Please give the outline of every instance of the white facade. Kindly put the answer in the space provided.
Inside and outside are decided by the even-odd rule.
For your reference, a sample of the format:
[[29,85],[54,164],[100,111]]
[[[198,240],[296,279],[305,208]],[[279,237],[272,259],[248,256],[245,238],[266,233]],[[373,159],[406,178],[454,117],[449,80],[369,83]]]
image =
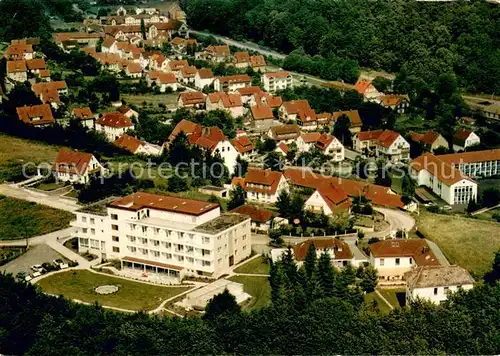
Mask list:
[[205,78],[201,78],[201,76],[200,76],[198,71],[195,75],[194,80],[194,84],[197,89],[202,90],[204,87],[209,86],[213,83],[215,78],[213,77]]
[[267,73],[262,75],[261,80],[264,90],[268,92],[274,92],[279,90],[283,90],[289,88],[293,88],[293,78],[288,72],[285,77],[284,73],[277,73],[279,75],[275,75],[276,73]]
[[307,200],[304,205],[306,210],[309,210],[315,212],[324,212],[325,215],[331,215],[334,213],[333,212],[320,194],[317,189]]
[[[269,193],[262,192],[258,189],[264,187],[262,186],[246,182],[246,187],[245,189],[247,193],[247,197],[248,201],[260,202],[261,203],[275,203],[279,195],[282,191],[288,191],[289,187],[288,183],[284,175],[282,175],[279,182],[275,193],[267,192]],[[251,188],[258,188],[253,190]]]
[[93,155],[89,161],[88,165],[83,172],[78,172],[77,169],[73,170],[68,168],[68,171],[63,171],[63,167],[59,170],[54,170],[53,173],[54,176],[57,181],[67,182],[81,184],[85,184],[89,183],[91,173],[99,171],[102,172],[104,169],[97,159]]
[[238,152],[229,140],[223,140],[219,141],[213,151],[214,155],[217,151],[221,157],[224,161],[225,166],[227,167],[230,174],[234,174],[237,158],[239,154]]
[[95,127],[96,131],[99,131],[104,133],[106,137],[109,141],[113,142],[128,131],[129,130],[134,130],[134,125],[125,127],[118,127],[102,125],[96,122]]
[[377,157],[382,156],[386,157],[389,160],[394,163],[399,162],[403,160],[408,160],[410,157],[409,151],[410,147],[409,143],[404,139],[402,135],[399,135],[397,139],[388,147],[383,146],[379,144],[376,145],[376,153]]
[[214,90],[217,91],[223,91],[234,92],[241,88],[243,88],[251,86],[251,82],[242,81],[238,81],[230,82],[224,87],[219,78],[217,78],[213,81],[214,85]]
[[446,285],[429,287],[421,288],[414,288],[406,287],[406,298],[407,304],[418,299],[427,300],[435,304],[439,304],[447,299],[448,295],[457,291],[460,289],[469,290],[473,288],[473,284],[467,284],[459,286],[455,285]]
[[370,255],[370,265],[377,269],[380,277],[401,277],[407,272],[417,265],[416,264],[413,258],[408,256],[394,257],[375,257],[372,255]]
[[[219,207],[197,216],[145,207],[137,211],[108,206],[105,210],[97,213],[85,208],[76,212],[76,220],[71,223],[77,229],[73,235],[79,239],[79,251],[92,253],[104,259],[119,259],[126,263],[132,258],[148,262],[135,262],[149,273],[154,273],[155,267],[167,268],[170,276],[180,279],[184,276],[204,276],[217,278],[229,271],[229,267],[250,256],[251,252],[251,241],[250,220],[247,216],[228,214],[230,220],[222,229],[216,229],[212,232],[206,232],[202,224],[219,219],[225,219],[227,215],[221,215]],[[161,267],[168,264],[172,267]]]
[[463,146],[453,143],[453,150],[456,151],[464,150],[468,147],[480,144],[480,139],[478,135],[477,135],[473,132],[472,131],[465,141]]

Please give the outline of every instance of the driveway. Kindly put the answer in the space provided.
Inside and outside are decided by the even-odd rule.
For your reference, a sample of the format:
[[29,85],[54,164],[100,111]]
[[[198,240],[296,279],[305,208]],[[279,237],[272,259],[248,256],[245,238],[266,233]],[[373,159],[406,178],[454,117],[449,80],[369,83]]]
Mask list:
[[50,196],[46,194],[41,193],[32,191],[21,187],[15,184],[0,184],[0,194],[10,197],[20,199],[45,205],[54,208],[71,212],[73,212],[82,207],[75,202],[75,201],[58,196]]
[[[409,231],[415,226],[415,221],[413,217],[407,213],[402,211],[378,207],[374,207],[375,210],[382,213],[386,216],[386,220],[390,223],[390,231],[395,231],[400,230]],[[369,235],[376,237],[385,237],[387,234],[387,232],[372,233]]]
[[20,272],[24,272],[28,274],[32,272],[30,268],[33,265],[37,264],[41,264],[47,262],[51,263],[55,259],[62,258],[63,256],[46,244],[39,244],[31,248],[25,253],[15,259],[4,265],[0,267],[0,271],[10,273],[14,276]]

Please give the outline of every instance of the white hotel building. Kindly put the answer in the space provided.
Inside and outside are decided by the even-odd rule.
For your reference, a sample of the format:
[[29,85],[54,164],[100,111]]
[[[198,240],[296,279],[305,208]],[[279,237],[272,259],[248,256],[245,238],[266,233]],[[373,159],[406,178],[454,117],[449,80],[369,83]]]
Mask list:
[[500,149],[493,149],[491,150],[475,151],[442,155],[438,156],[440,160],[445,162],[460,170],[464,174],[473,178],[492,177],[490,176],[500,175]]
[[251,222],[249,216],[238,214],[221,214],[219,204],[140,192],[122,198],[110,199],[81,209],[76,212],[76,220],[71,223],[77,230],[74,236],[79,238],[79,253],[88,252],[107,260],[116,259],[121,261],[123,274],[129,276],[162,282],[162,278],[179,281],[186,276],[202,276],[216,278],[228,272],[231,266],[250,256],[251,252]]

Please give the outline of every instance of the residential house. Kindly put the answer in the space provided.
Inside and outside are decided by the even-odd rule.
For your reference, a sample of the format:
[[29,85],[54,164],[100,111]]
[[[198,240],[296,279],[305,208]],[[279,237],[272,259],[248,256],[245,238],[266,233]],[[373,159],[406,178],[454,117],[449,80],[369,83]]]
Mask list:
[[23,43],[15,43],[17,44],[12,44],[7,47],[5,54],[8,60],[30,60],[34,58],[36,52],[33,50],[33,46],[31,44]]
[[7,78],[11,80],[12,81],[19,82],[23,82],[27,81],[27,71],[26,62],[23,60],[17,60],[13,61],[8,61],[7,64]]
[[198,69],[194,66],[186,66],[188,67],[183,67],[179,73],[178,77],[177,77],[179,81],[186,85],[194,85],[195,81],[195,77],[198,71]]
[[284,157],[286,157],[288,153],[289,152],[291,151],[290,147],[286,144],[283,142],[281,142],[277,144],[275,151],[276,152]]
[[250,64],[250,56],[248,52],[235,52],[233,57],[233,62],[236,68],[238,68],[242,69],[247,68]]
[[66,182],[82,184],[86,184],[89,183],[91,176],[101,174],[104,169],[95,156],[90,153],[69,150],[65,148],[59,150],[55,163],[52,168],[52,172],[56,180]]
[[381,94],[370,81],[364,80],[359,80],[354,86],[354,90],[355,90],[360,94],[362,94],[366,102],[367,101],[379,101],[378,97],[379,98]]
[[309,133],[303,133],[298,137],[296,141],[297,151],[300,152],[308,152],[313,148],[315,148],[316,143],[319,139],[321,137],[321,133],[319,132],[313,132]]
[[268,137],[274,140],[278,143],[283,142],[287,144],[294,142],[301,134],[300,128],[295,124],[287,124],[289,125],[284,125],[271,127],[267,133]]
[[168,139],[168,143],[172,143],[177,135],[182,132],[187,135],[189,144],[198,146],[202,149],[209,151],[213,155],[219,154],[221,157],[230,174],[234,174],[237,159],[239,153],[228,138],[223,133],[218,127],[204,127],[200,125],[184,119],[177,124]]
[[164,145],[155,145],[142,140],[140,140],[135,137],[125,134],[124,134],[113,142],[114,145],[132,153],[136,155],[155,156],[161,156],[164,149]]
[[130,61],[124,62],[125,66],[125,73],[128,77],[133,78],[138,78],[142,77],[143,74],[141,64]]
[[38,76],[41,81],[50,82],[51,80],[51,75],[50,71],[45,69],[46,70],[41,70],[38,72]]
[[195,56],[196,59],[209,60],[218,63],[228,62],[231,61],[231,55],[230,50],[228,45],[218,45],[216,46],[209,46],[202,52],[196,53]]
[[160,54],[153,54],[149,59],[149,67],[155,71],[170,72],[168,68],[169,68],[169,60],[162,55]]
[[448,149],[449,145],[447,140],[439,133],[435,131],[431,130],[427,130],[427,132],[423,134],[412,131],[410,131],[410,137],[413,142],[422,144],[425,151],[426,150],[432,152],[438,148],[441,147]]
[[410,104],[410,101],[408,95],[402,95],[390,94],[388,95],[381,95],[379,98],[379,103],[386,108],[390,108],[399,114],[403,114],[407,112]]
[[174,37],[170,42],[171,47],[174,52],[176,53],[183,54],[187,52],[188,47],[192,46],[193,49],[196,49],[197,43],[196,39],[186,39],[179,37]]
[[371,151],[375,151],[375,143],[378,137],[382,134],[384,130],[380,129],[379,130],[367,131],[359,132],[353,136],[353,145],[354,149],[358,152]]
[[493,149],[491,150],[487,150],[466,152],[442,155],[438,156],[440,160],[445,162],[458,169],[464,174],[473,178],[492,177],[500,174],[500,149]]
[[50,126],[55,123],[55,120],[52,113],[50,105],[46,104],[41,104],[43,105],[38,105],[19,107],[16,108],[17,114],[19,119],[25,123],[38,127]]
[[175,74],[171,73],[166,73],[159,71],[149,71],[146,75],[146,79],[149,87],[158,87],[160,92],[165,93],[169,87],[173,91],[177,91],[178,85],[176,79]]
[[254,205],[246,204],[241,206],[230,211],[230,213],[236,213],[244,215],[249,216],[251,220],[251,228],[253,232],[267,233],[272,227],[272,222],[274,218],[277,214],[270,210],[264,209]]
[[340,117],[345,116],[349,119],[350,124],[350,128],[349,129],[352,134],[355,134],[360,132],[363,124],[359,114],[358,110],[347,110],[349,111],[344,111],[334,112],[332,116],[332,122],[334,126],[336,122]]
[[241,75],[235,75],[215,78],[214,82],[214,90],[217,91],[233,92],[238,90],[238,89],[247,87],[251,86],[252,80],[246,73]]
[[274,72],[266,73],[261,76],[261,82],[265,91],[273,93],[279,90],[283,90],[288,88],[293,89],[293,80],[292,75],[288,72],[283,71],[279,72]]
[[398,133],[391,130],[384,130],[380,136],[376,139],[375,143],[376,149],[376,153],[377,157],[383,157],[389,161],[394,163],[407,160],[410,158],[409,153],[410,147],[409,143],[405,140],[403,136]]
[[94,129],[95,116],[94,115],[89,107],[83,107],[79,108],[75,107],[72,111],[72,118],[83,124],[81,125],[90,129]]
[[262,104],[268,105],[271,109],[275,110],[279,110],[283,103],[282,98],[279,96],[273,96],[270,94],[266,92],[260,91],[261,92],[254,93],[252,98],[250,100],[251,105]]
[[379,279],[388,281],[393,280],[401,280],[406,272],[410,272],[413,268],[423,266],[439,266],[440,262],[429,247],[425,239],[389,239],[370,244],[370,264],[378,270]]
[[122,65],[121,67],[122,61],[119,54],[117,53],[107,53],[97,52],[93,54],[92,53],[92,57],[104,68],[108,69],[108,70],[116,73],[121,71],[122,67]]
[[410,162],[410,174],[419,186],[426,186],[450,205],[460,204],[465,205],[471,200],[477,200],[478,187],[477,183],[446,161],[441,159],[441,156],[435,156],[430,153],[425,153]]
[[217,278],[231,271],[230,267],[248,258],[251,253],[251,231],[250,220],[248,216],[234,213],[221,215],[220,204],[141,192],[137,192],[128,196],[94,204],[90,209],[86,207],[76,211],[76,220],[71,223],[76,231],[71,236],[78,238],[79,253],[91,253],[107,260],[119,260],[122,265],[120,271],[124,275],[147,281],[161,283],[180,283],[185,276]]
[[322,213],[328,216],[341,213],[349,213],[352,203],[345,191],[338,186],[331,184],[323,184],[315,190],[315,192],[305,201],[305,209],[315,213]]
[[297,243],[292,246],[293,254],[299,266],[300,266],[304,263],[311,244],[313,244],[316,249],[316,255],[319,256],[325,252],[329,255],[332,265],[337,268],[341,268],[351,264],[354,266],[358,266],[362,261],[357,261],[354,256],[349,246],[346,242],[333,238],[316,238]]
[[187,60],[172,60],[168,62],[167,67],[167,72],[175,74],[178,79],[179,77],[179,75],[182,69],[186,67],[189,67]]
[[452,142],[453,146],[453,150],[456,152],[462,150],[466,150],[468,147],[480,144],[480,140],[479,136],[472,131],[464,129],[460,129],[456,131],[453,137],[453,141]]
[[177,104],[179,108],[198,109],[203,109],[205,106],[206,99],[204,94],[201,92],[193,92],[188,91],[180,93],[178,100],[178,104]]
[[263,203],[272,204],[276,202],[279,195],[282,191],[288,191],[289,187],[285,178],[281,172],[253,168],[249,168],[246,177],[242,179],[238,177],[233,178],[232,185],[234,187],[239,184],[240,184],[246,193],[248,201],[254,201]]
[[424,300],[429,301],[435,304],[439,304],[445,301],[451,294],[460,290],[469,290],[473,288],[474,280],[467,270],[457,265],[451,265],[447,266],[420,266],[415,268],[410,271],[405,273],[404,278],[406,281],[406,306],[418,300]]
[[323,133],[317,140],[315,144],[316,148],[322,151],[325,155],[329,156],[332,161],[340,162],[344,160],[345,156],[345,149],[342,143],[334,136],[329,134]]
[[42,58],[34,58],[36,59],[26,60],[26,66],[29,73],[34,74],[39,74],[41,70],[44,70],[46,66],[45,60]]
[[119,108],[118,106],[118,111],[126,117],[126,118],[131,119],[133,118],[138,119],[139,115],[137,111],[134,110],[129,107],[122,104]]
[[331,113],[325,113],[327,112],[323,113],[316,114],[317,124],[318,126],[322,127],[326,127],[330,126],[331,122],[332,122],[333,116]]
[[68,52],[72,49],[79,47],[87,47],[95,49],[100,39],[105,37],[105,33],[98,33],[76,32],[62,32],[60,33],[54,33],[54,39],[56,44],[65,51]]
[[245,104],[254,105],[256,104],[254,96],[254,94],[257,94],[262,93],[262,89],[258,86],[248,86],[250,87],[246,87],[238,89],[237,92],[240,93],[240,94],[242,98],[242,102]]
[[118,45],[118,43],[114,37],[106,37],[103,41],[102,45],[101,46],[101,52],[104,53],[119,53],[117,43]]
[[250,111],[252,123],[252,127],[258,130],[263,132],[269,130],[273,126],[275,118],[272,109],[268,105],[264,104],[258,104],[250,107]]
[[208,94],[206,101],[206,111],[218,110],[222,110],[228,112],[233,119],[244,115],[244,110],[242,102],[239,93],[231,93],[218,92],[214,93]]
[[243,136],[238,136],[234,139],[231,142],[234,147],[242,158],[247,158],[253,155],[255,151],[255,146],[246,135],[241,135]]
[[262,55],[252,55],[254,56],[250,56],[250,64],[254,71],[263,73],[266,69],[266,61],[264,56]]
[[207,68],[200,68],[195,75],[194,84],[194,85],[197,89],[202,90],[206,87],[208,87],[212,84],[215,79],[215,78],[211,69]]
[[130,130],[134,130],[134,125],[132,121],[120,112],[110,112],[108,113],[104,113],[96,122],[95,127],[96,131],[103,132],[107,139],[112,142],[116,141],[118,138]]
[[279,116],[280,120],[285,121],[299,121],[299,112],[305,112],[304,116],[311,116],[313,111],[309,104],[307,100],[300,99],[302,100],[296,100],[283,102],[279,110]]

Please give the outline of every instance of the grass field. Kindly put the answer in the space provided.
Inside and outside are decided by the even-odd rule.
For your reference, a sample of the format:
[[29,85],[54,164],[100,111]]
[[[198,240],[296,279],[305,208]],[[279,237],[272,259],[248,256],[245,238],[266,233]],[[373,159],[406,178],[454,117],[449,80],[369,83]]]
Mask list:
[[269,274],[270,272],[270,267],[268,262],[264,261],[262,257],[257,257],[251,261],[239,267],[234,270],[235,273],[261,274]]
[[65,228],[69,226],[69,222],[74,219],[74,215],[68,212],[41,205],[31,202],[0,196],[0,240],[7,240],[12,239],[27,238],[44,234]]
[[51,191],[64,187],[64,185],[53,182],[51,183],[41,183],[36,185],[35,188],[46,191]]
[[39,163],[44,162],[54,162],[60,147],[43,144],[35,141],[31,141],[0,134],[0,182],[13,179],[21,174],[22,165],[29,162]]
[[169,94],[146,94],[142,95],[138,94],[122,94],[121,96],[124,101],[128,104],[132,105],[136,105],[142,107],[145,101],[148,105],[151,104],[157,108],[158,104],[171,105],[176,105],[178,97],[178,93],[171,93]]
[[[102,305],[138,311],[143,310],[150,310],[159,306],[163,301],[183,292],[189,287],[165,287],[136,282],[83,270],[58,273],[43,279],[38,283],[44,292],[56,295],[62,295],[68,298],[91,303],[98,302]],[[115,285],[119,286],[118,292],[108,295],[99,295],[93,290],[97,287],[103,285]]]
[[379,291],[388,302],[395,308],[401,307],[405,305],[405,298],[406,290],[403,288],[389,288],[385,289],[379,288]]
[[240,276],[234,276],[227,279],[236,282],[244,284],[244,291],[253,297],[244,305],[244,308],[252,309],[261,307],[265,305],[270,302],[271,294],[271,289],[267,277]]
[[492,221],[496,221],[494,220],[493,219],[493,215],[496,214],[500,214],[500,208],[495,208],[497,209],[493,209],[480,214],[475,215],[474,217],[481,220]]
[[494,253],[500,249],[500,224],[481,220],[444,215],[425,212],[419,216],[417,224],[419,230],[427,237],[438,244],[450,263],[459,265],[469,270],[476,277],[481,277],[490,267],[494,257]]
[[369,308],[375,299],[377,308],[381,313],[385,314],[389,313],[391,310],[390,308],[376,292],[373,292],[365,294],[364,299],[365,303]]

